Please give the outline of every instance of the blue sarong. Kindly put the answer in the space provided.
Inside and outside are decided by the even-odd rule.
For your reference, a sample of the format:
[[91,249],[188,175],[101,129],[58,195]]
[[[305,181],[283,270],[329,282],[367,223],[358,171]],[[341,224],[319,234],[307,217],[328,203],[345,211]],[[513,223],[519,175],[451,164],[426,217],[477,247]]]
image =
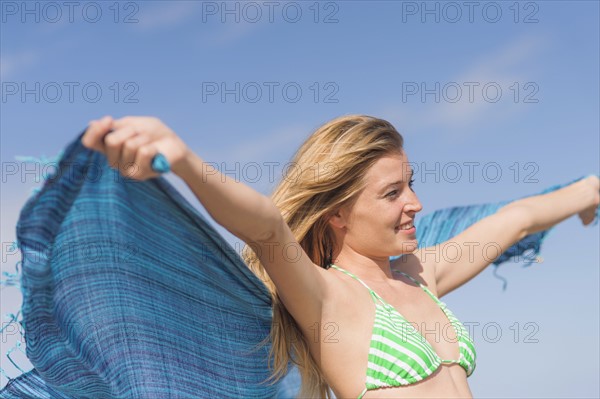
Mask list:
[[[0,393],[0,398],[295,398],[300,381],[297,369],[291,366],[287,377],[275,384],[268,384],[269,335],[272,313],[270,295],[263,283],[250,271],[239,255],[197,210],[162,177],[141,181],[127,179],[108,166],[104,154],[85,148],[80,141],[83,132],[59,155],[58,169],[23,206],[17,225],[17,245],[22,255],[20,275],[1,283],[20,285],[23,298],[20,323],[25,334],[26,354],[34,368],[11,380]],[[418,246],[431,246],[448,240],[479,220],[514,200],[441,209],[416,220]],[[528,264],[534,263],[547,230],[526,237],[503,253],[494,263],[495,267],[517,256],[523,256]],[[551,187],[538,194],[552,191],[579,180]]]

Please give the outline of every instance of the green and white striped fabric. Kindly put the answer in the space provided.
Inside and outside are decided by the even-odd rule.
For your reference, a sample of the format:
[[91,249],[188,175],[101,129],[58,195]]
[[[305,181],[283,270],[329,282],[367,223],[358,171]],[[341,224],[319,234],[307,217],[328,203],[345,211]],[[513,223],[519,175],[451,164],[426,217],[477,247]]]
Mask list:
[[417,284],[439,305],[453,327],[459,347],[459,360],[446,360],[440,358],[426,339],[414,327],[410,322],[365,283],[352,273],[332,264],[331,267],[348,275],[360,282],[368,289],[375,303],[376,308],[375,317],[368,359],[366,386],[363,392],[359,395],[359,399],[369,390],[407,385],[423,380],[435,372],[442,363],[457,363],[465,369],[468,378],[475,369],[476,352],[473,341],[464,326],[447,307],[445,303],[441,302],[428,288],[406,273],[400,272]]

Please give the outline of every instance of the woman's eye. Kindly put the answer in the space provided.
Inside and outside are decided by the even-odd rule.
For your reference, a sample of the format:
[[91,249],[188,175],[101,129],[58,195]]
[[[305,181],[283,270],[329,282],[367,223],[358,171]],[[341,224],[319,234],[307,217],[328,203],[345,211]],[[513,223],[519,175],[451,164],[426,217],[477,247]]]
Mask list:
[[[387,196],[385,197],[392,197],[398,194],[398,190],[394,190],[385,195]],[[414,182],[416,181],[412,177],[408,184],[410,189],[412,190]]]

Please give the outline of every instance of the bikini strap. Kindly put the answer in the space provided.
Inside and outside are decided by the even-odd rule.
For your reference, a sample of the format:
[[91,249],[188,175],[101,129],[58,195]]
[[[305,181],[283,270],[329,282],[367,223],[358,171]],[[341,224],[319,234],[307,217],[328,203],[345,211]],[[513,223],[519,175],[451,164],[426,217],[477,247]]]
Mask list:
[[356,276],[352,273],[343,269],[337,265],[331,264],[331,267],[336,269],[350,276],[358,281],[366,287],[369,291],[373,292],[373,291],[369,286]]
[[[343,269],[337,265],[331,264],[330,266],[350,276],[358,281],[369,290],[375,302],[378,300],[385,305],[388,305],[386,301],[382,298],[373,290],[365,283],[359,278],[352,273]],[[441,301],[424,285],[420,282],[409,275],[399,270],[394,270],[397,272],[402,274],[420,286],[436,303],[441,304]]]
[[424,285],[422,283],[406,273],[398,270],[393,270],[405,276],[415,283],[419,285],[424,291],[428,293],[431,298],[437,303],[440,303],[439,299]]
[[348,271],[343,269],[337,265],[331,264],[330,266],[350,276],[361,283],[362,285],[368,289],[375,303],[377,303],[377,299],[382,300],[374,290],[373,290],[365,283],[359,278],[352,273]]
[[417,280],[411,276],[404,272],[397,270],[392,270],[403,275],[407,277],[415,283],[420,286],[422,286],[422,284]]

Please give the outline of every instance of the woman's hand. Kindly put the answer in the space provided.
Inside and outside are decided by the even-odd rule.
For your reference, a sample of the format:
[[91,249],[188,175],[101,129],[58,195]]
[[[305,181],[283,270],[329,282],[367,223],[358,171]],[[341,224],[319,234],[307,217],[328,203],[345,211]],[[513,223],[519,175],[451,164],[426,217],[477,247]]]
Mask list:
[[591,202],[590,206],[578,213],[578,215],[584,225],[589,225],[595,219],[597,208],[600,203],[600,179],[596,176],[590,176],[585,179],[585,182],[589,185]]
[[176,174],[180,175],[181,170],[184,166],[189,155],[189,150],[186,144],[168,127],[155,117],[144,117],[128,116],[115,120],[110,116],[105,116],[103,119],[90,121],[89,126],[81,140],[85,147],[102,152],[107,158],[109,165],[118,170],[126,177],[137,180],[144,180],[160,176],[150,168],[152,160],[157,153],[162,153],[166,158],[171,166],[171,170]]

